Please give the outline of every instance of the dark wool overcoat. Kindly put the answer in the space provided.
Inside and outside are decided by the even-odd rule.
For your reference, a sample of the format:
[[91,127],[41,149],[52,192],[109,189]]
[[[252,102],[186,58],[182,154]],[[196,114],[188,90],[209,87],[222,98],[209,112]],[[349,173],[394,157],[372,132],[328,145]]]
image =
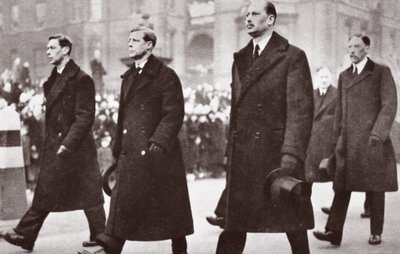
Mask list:
[[[338,190],[359,191],[363,192],[370,191],[394,191],[398,190],[395,155],[389,134],[396,115],[397,103],[396,87],[390,69],[386,66],[378,64],[368,59],[365,68],[357,77],[353,76],[351,67],[341,73],[339,77],[338,90],[338,100],[334,126],[335,132],[338,136],[335,154],[336,158],[333,189]],[[382,142],[377,146],[368,146],[370,136],[376,136]]]
[[[151,55],[139,76],[133,67],[122,76],[121,96],[116,138],[112,154],[117,158],[116,183],[111,196],[110,213],[105,233],[122,239],[148,241],[169,239],[188,235],[193,233],[193,225],[185,172],[178,135],[183,122],[184,114],[184,103],[181,85],[178,77],[173,70],[166,66],[157,58]],[[157,143],[165,149],[164,155],[158,156],[149,153],[149,146],[151,142]]]
[[307,152],[307,156],[305,162],[305,177],[307,182],[323,182],[332,181],[326,170],[320,170],[319,166],[322,160],[329,157],[334,150],[334,126],[333,128],[334,120],[334,116],[336,104],[337,89],[333,86],[329,86],[324,96],[321,96],[318,89],[314,90],[314,114],[312,132]]
[[[38,211],[67,211],[94,207],[103,203],[103,196],[101,186],[101,178],[98,165],[96,148],[91,130],[95,115],[95,93],[93,80],[71,59],[64,68],[59,81],[55,83],[57,72],[55,67],[50,76],[43,86],[46,99],[45,126],[45,138],[41,155],[41,166],[32,206]],[[64,145],[72,151],[63,157],[56,156],[59,145]]]
[[273,170],[280,167],[282,154],[290,154],[299,159],[301,165],[297,170],[298,178],[304,179],[304,161],[311,132],[313,116],[313,93],[312,82],[308,63],[305,53],[301,50],[289,44],[287,40],[274,32],[266,47],[255,61],[252,60],[253,45],[251,41],[245,48],[234,54],[232,93],[232,102],[229,138],[227,152],[228,160],[226,229],[234,231],[261,232],[289,232],[313,228],[314,224],[312,207],[310,201],[304,206],[297,206],[293,203],[285,203],[273,204],[264,193],[264,182],[267,175]]

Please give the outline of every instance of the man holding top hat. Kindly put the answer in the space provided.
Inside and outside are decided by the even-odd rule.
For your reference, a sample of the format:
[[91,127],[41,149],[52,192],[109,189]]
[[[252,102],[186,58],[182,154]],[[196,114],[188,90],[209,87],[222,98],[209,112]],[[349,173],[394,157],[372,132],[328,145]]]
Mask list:
[[246,232],[257,232],[286,233],[293,253],[309,254],[307,230],[313,228],[314,222],[309,190],[310,186],[300,181],[304,179],[304,161],[311,132],[313,117],[313,87],[308,63],[305,53],[300,49],[289,44],[287,40],[273,30],[277,15],[274,4],[263,0],[250,1],[246,14],[246,29],[252,39],[247,46],[234,55],[234,61],[232,71],[232,103],[229,138],[227,151],[228,163],[226,225],[218,240],[217,254],[234,254],[243,252],[246,240]]

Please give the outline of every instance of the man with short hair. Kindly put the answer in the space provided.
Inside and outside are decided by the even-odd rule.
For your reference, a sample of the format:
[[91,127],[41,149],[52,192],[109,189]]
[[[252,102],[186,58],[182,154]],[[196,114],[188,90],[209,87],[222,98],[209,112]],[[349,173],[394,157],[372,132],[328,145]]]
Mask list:
[[116,160],[116,184],[112,192],[109,217],[107,223],[105,232],[97,237],[97,241],[104,248],[103,253],[112,254],[121,253],[123,247],[126,240],[139,241],[154,241],[172,239],[172,253],[177,254],[187,254],[186,236],[193,233],[193,225],[185,172],[178,135],[183,123],[184,113],[184,103],[181,83],[175,72],[152,54],[157,38],[155,34],[151,29],[144,27],[137,27],[132,29],[128,39],[128,46],[129,56],[134,59],[134,64],[122,77],[121,92],[116,137],[113,149],[113,155]]
[[297,206],[295,202],[275,203],[265,193],[265,181],[268,174],[279,168],[292,173],[292,177],[304,180],[304,161],[311,132],[313,117],[313,89],[309,65],[304,51],[288,43],[288,41],[273,30],[277,16],[275,6],[270,2],[262,0],[250,1],[246,14],[246,30],[252,38],[248,45],[235,54],[232,72],[232,102],[229,137],[227,151],[228,164],[226,194],[227,193],[224,231],[220,234],[216,254],[236,254],[243,253],[247,232],[257,232],[286,233],[293,253],[309,254],[307,230],[313,228],[314,222],[312,207],[309,199],[304,206]]
[[105,225],[105,212],[103,206],[104,201],[101,186],[101,178],[98,166],[97,154],[93,136],[91,131],[95,115],[95,93],[93,79],[84,72],[80,68],[70,57],[72,46],[71,40],[63,34],[57,34],[49,37],[47,47],[47,55],[50,63],[55,66],[49,78],[43,85],[46,101],[45,124],[45,138],[42,153],[41,166],[32,206],[23,217],[15,229],[10,229],[2,233],[5,240],[10,243],[21,247],[26,250],[32,251],[41,227],[49,212],[58,212],[78,210],[83,209],[88,220],[90,232],[90,242],[83,242],[84,246],[98,245],[94,240],[97,235],[104,231]]
[[336,144],[334,153],[329,160],[328,169],[333,178],[333,186],[335,194],[328,220],[324,231],[314,231],[314,235],[318,240],[327,241],[334,245],[341,245],[343,228],[352,191],[366,192],[370,209],[370,226],[371,234],[368,242],[372,245],[380,244],[383,229],[384,217],[385,192],[398,190],[396,163],[393,147],[389,134],[396,115],[397,105],[396,87],[389,67],[377,63],[367,57],[370,47],[370,40],[368,36],[356,34],[350,37],[348,43],[348,50],[352,65],[339,75],[337,105],[335,114],[334,127]]

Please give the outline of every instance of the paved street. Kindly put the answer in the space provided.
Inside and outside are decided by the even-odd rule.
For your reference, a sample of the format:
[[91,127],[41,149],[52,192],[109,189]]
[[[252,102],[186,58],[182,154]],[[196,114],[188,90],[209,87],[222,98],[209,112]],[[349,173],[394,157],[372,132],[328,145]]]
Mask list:
[[[400,192],[386,194],[386,209],[383,242],[380,246],[370,246],[367,242],[369,235],[369,219],[361,219],[359,215],[362,211],[364,194],[360,193],[353,193],[344,231],[344,239],[340,248],[335,248],[328,243],[316,241],[309,230],[309,236],[311,248],[311,253],[316,254],[324,253],[328,254],[335,253],[339,254],[346,253],[374,254],[391,253],[399,253],[400,245],[400,218],[399,214]],[[212,213],[225,183],[224,179],[209,179],[190,182],[189,187],[195,226],[195,234],[188,237],[189,254],[214,254],[220,229],[209,225],[204,218]],[[51,214],[45,222],[36,244],[34,253],[47,254],[72,254],[79,250],[81,241],[86,240],[89,234],[86,219],[82,211],[63,213]],[[244,253],[249,254],[267,253],[272,254],[285,254],[290,253],[289,245],[284,234],[249,234],[248,239]],[[329,206],[333,195],[330,182],[325,184],[315,184],[313,191],[313,200],[316,224],[316,228],[323,229],[327,218],[320,210],[320,206]],[[170,253],[170,241],[162,241],[160,242],[127,242],[123,252],[127,254],[159,254]],[[8,244],[0,240],[0,254],[19,253],[26,253],[19,248]],[[5,226],[13,222],[0,222],[0,228]],[[109,199],[107,199],[106,209],[108,210]]]

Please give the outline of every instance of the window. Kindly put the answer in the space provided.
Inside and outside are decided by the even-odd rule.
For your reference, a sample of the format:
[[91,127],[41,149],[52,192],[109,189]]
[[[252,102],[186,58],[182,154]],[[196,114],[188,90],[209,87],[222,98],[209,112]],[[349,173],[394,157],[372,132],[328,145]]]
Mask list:
[[38,26],[41,27],[43,26],[45,22],[46,16],[47,7],[46,2],[38,2],[36,5],[36,21]]
[[90,20],[96,21],[101,19],[102,17],[102,0],[90,0]]
[[14,29],[17,29],[19,24],[19,18],[20,14],[19,7],[18,5],[12,5],[11,10],[11,22]]

